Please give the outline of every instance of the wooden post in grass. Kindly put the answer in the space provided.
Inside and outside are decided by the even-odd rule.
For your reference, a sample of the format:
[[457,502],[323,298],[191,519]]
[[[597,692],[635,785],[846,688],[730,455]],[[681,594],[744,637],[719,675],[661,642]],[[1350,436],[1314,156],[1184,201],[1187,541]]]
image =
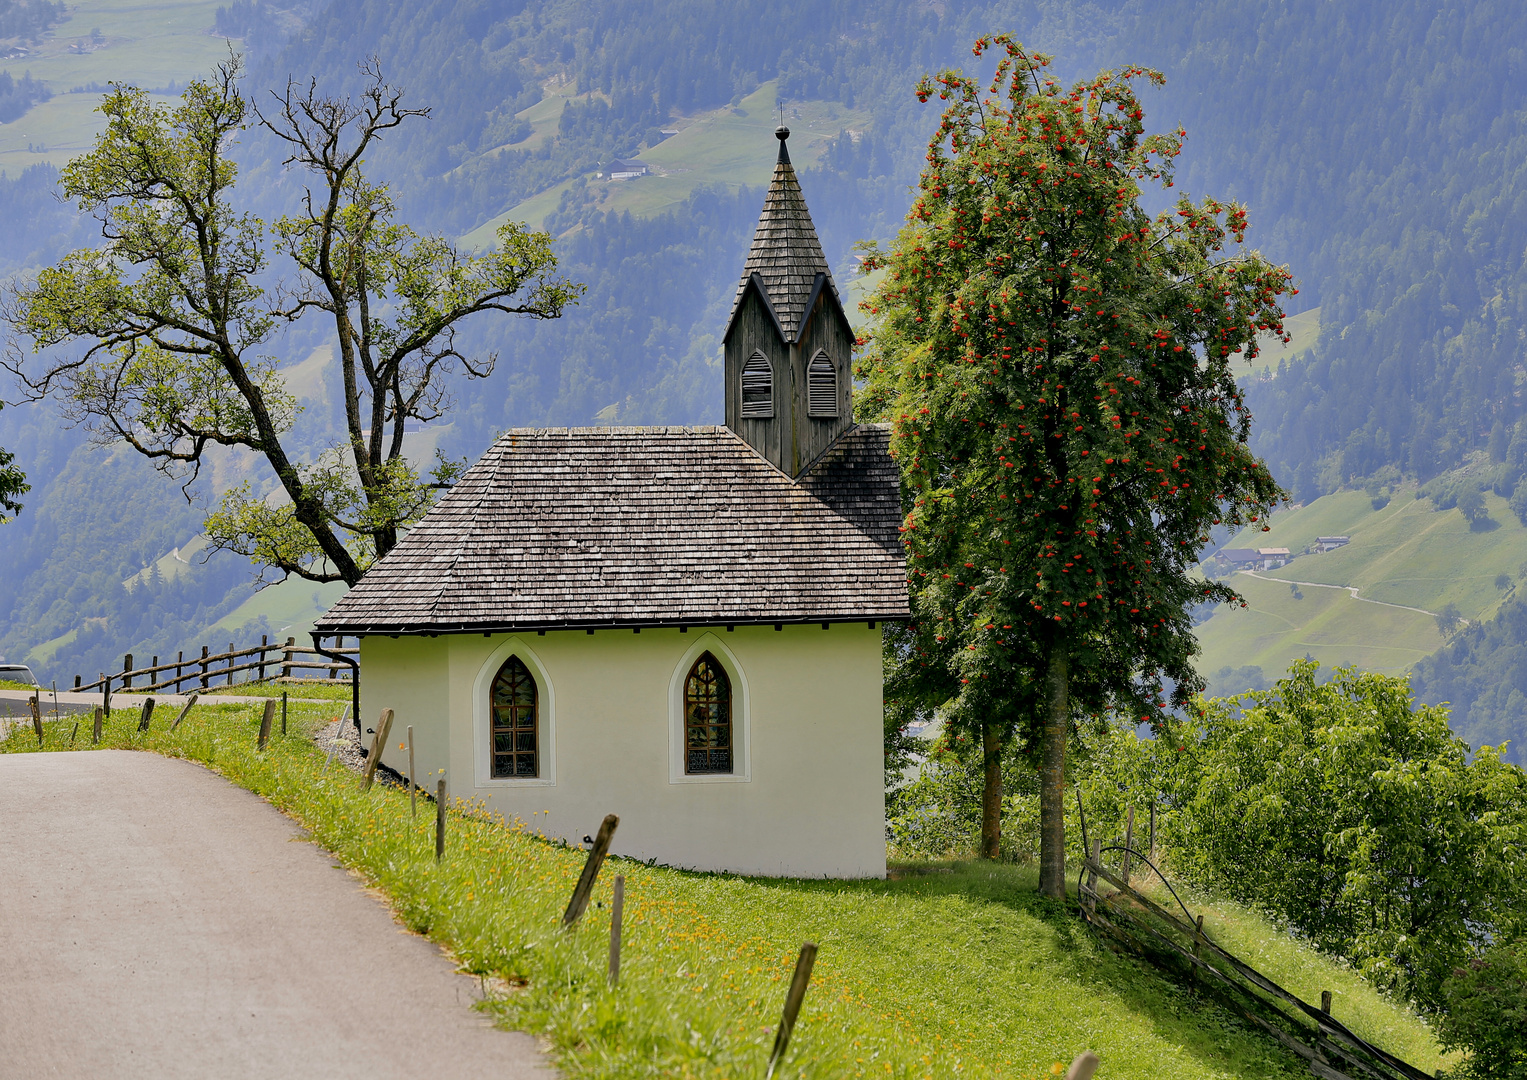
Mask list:
[[182,679],[183,657],[183,650],[177,651],[176,675],[174,689],[175,694],[180,694]]
[[226,663],[227,675],[226,673],[225,685],[229,686],[233,686],[233,669],[235,665],[235,658],[233,654],[235,650],[234,643],[230,642],[228,646],[228,653]]
[[186,718],[192,708],[196,703],[199,697],[198,693],[193,692],[186,704],[170,727],[170,731],[175,731]]
[[133,657],[131,653],[124,656],[123,675],[123,689],[130,689],[132,685],[132,677],[131,673],[133,665]]
[[286,641],[283,651],[283,663],[281,671],[281,679],[289,679],[291,676],[291,666],[293,649],[295,638],[290,636]]
[[103,728],[104,714],[102,708],[97,706],[94,711],[93,731],[92,734],[93,743],[99,744],[103,735]]
[[413,736],[413,727],[409,724],[406,728],[406,737],[408,753],[408,779],[410,798],[411,818],[416,820],[417,814],[417,790]]
[[1134,816],[1134,807],[1132,803],[1128,808],[1127,813],[1122,870],[1121,875],[1126,885],[1130,884],[1131,864]]
[[1321,994],[1321,1011],[1328,1015],[1331,1013],[1332,1001],[1332,992],[1328,990],[1323,990]]
[[110,689],[110,679],[105,673],[101,673],[101,682],[103,694],[103,708],[108,719],[111,714]]
[[771,1080],[788,1046],[809,982],[817,950],[816,944],[808,942],[802,946],[790,985],[766,1074],[766,1080]]
[[373,742],[366,759],[363,774],[363,790],[367,790],[372,784],[377,766],[383,749],[389,736],[394,714],[392,709],[384,708],[375,729]]
[[288,716],[288,695],[287,691],[283,690],[281,701],[281,734],[283,738],[287,736]]
[[566,928],[573,927],[587,907],[598,873],[607,854],[619,821],[618,815],[608,814],[604,819],[595,837],[586,862],[562,920],[562,925]]
[[[1086,880],[1086,886],[1087,892],[1084,898],[1089,914],[1095,913],[1097,876],[1095,870],[1089,865]],[[1091,841],[1090,860],[1093,866],[1100,865],[1101,851],[1101,838],[1095,837]]]
[[268,635],[262,635],[260,650],[260,657],[257,674],[258,682],[265,682],[266,650],[268,646]]
[[72,728],[70,740],[70,746],[73,746],[79,730],[80,722],[77,718],[76,721]]
[[612,905],[611,930],[609,957],[609,985],[613,989],[618,987],[623,913],[624,875],[615,875]]
[[38,697],[34,694],[29,703],[33,724],[40,749],[44,742],[44,731]]
[[265,751],[271,732],[276,703],[275,698],[267,698],[264,704],[257,744],[257,751]]
[[446,807],[447,784],[446,779],[443,775],[439,780],[437,786],[436,840],[435,845],[437,863],[443,860],[445,847]]
[[[1196,962],[1200,957],[1200,946],[1203,939],[1203,922],[1204,916],[1201,914],[1197,916],[1195,927],[1195,933],[1193,945],[1193,956]],[[1193,976],[1196,977],[1197,971],[1196,963],[1193,969]]]
[[1098,1055],[1089,1049],[1076,1056],[1066,1074],[1065,1080],[1092,1080],[1098,1067],[1099,1061]]
[[201,650],[200,669],[199,679],[200,689],[204,689],[208,688],[208,666],[209,646],[203,645]]
[[155,705],[155,699],[151,696],[145,698],[142,708],[138,728],[139,732],[148,732],[151,718]]

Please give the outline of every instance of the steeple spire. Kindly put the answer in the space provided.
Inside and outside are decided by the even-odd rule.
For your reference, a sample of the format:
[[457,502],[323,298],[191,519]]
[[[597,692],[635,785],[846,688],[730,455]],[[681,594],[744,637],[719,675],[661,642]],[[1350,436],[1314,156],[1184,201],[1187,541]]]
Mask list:
[[782,122],[774,133],[779,141],[778,158],[744,268],[724,338],[727,425],[786,474],[796,478],[852,423],[850,362],[854,339],[788,153],[789,130]]

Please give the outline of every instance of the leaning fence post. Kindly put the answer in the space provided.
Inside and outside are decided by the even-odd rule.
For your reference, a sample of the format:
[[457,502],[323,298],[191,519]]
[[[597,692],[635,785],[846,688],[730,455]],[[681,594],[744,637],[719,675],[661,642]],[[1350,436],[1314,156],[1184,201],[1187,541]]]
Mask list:
[[1090,863],[1087,869],[1085,900],[1089,914],[1095,914],[1096,908],[1096,886],[1097,882],[1096,867],[1100,865],[1101,853],[1101,838],[1094,837],[1091,842]]
[[93,743],[99,744],[102,738],[104,716],[102,708],[97,706],[94,711],[94,718],[92,736]]
[[569,927],[574,925],[586,909],[597,876],[608,851],[619,821],[618,815],[610,814],[604,818],[593,842],[584,868],[562,919],[562,926]]
[[155,705],[155,699],[152,697],[146,697],[143,704],[138,729],[139,732],[148,732],[151,718]]
[[186,704],[170,727],[170,731],[175,731],[186,718],[192,708],[196,703],[199,697],[198,693],[193,692]]
[[609,955],[609,985],[613,989],[618,987],[623,913],[623,899],[625,880],[624,875],[615,875],[612,906],[610,948]]
[[287,691],[283,690],[281,701],[281,734],[283,738],[287,736],[288,716],[288,696]]
[[1066,1074],[1065,1080],[1091,1080],[1095,1074],[1099,1063],[1099,1058],[1097,1054],[1089,1049],[1076,1056]]
[[766,1080],[771,1080],[787,1048],[808,985],[817,951],[816,944],[806,942],[801,948],[787,996],[780,1025],[777,1032],[766,1075]]
[[437,863],[442,861],[445,849],[446,807],[447,780],[443,775],[438,781],[437,790],[437,809],[436,822],[435,855]]
[[394,716],[393,709],[385,708],[379,718],[372,745],[366,759],[363,774],[363,789],[369,789],[383,749],[389,736]]
[[264,751],[269,741],[276,703],[275,698],[267,698],[264,704],[257,745],[257,750]]

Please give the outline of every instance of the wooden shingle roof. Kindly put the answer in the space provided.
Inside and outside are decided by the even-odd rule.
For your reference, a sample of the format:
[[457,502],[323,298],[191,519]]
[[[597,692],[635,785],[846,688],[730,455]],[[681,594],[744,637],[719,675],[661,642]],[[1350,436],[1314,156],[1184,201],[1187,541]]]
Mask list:
[[742,274],[732,312],[734,319],[750,279],[756,274],[788,342],[797,341],[819,274],[824,280],[824,286],[840,302],[829,268],[782,138],[781,150]]
[[419,632],[885,620],[908,616],[896,466],[888,454],[888,429],[863,424],[848,430],[798,482],[790,480],[724,427],[519,429],[502,436],[405,538],[317,623],[322,633]]

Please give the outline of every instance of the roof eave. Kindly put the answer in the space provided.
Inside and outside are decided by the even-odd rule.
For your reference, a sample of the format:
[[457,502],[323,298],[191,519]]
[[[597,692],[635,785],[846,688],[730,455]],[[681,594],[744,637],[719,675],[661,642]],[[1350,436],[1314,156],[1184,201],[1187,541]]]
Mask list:
[[905,606],[892,611],[761,618],[754,616],[732,618],[716,617],[597,620],[549,620],[533,621],[495,620],[424,623],[319,622],[314,629],[320,636],[406,635],[543,632],[547,631],[667,629],[748,626],[796,625],[900,622],[910,618],[910,609]]

